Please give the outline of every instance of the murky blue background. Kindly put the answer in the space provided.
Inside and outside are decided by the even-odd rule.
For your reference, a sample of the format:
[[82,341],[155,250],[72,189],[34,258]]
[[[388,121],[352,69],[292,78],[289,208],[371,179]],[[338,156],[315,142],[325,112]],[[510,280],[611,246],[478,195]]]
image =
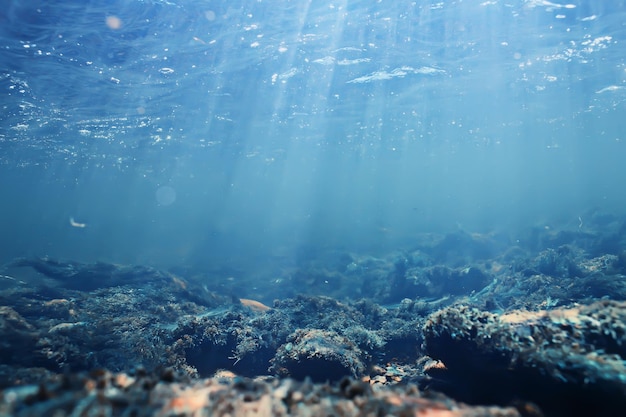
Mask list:
[[15,0],[3,2],[0,20],[0,261],[20,256],[49,256],[72,260],[138,263],[166,268],[176,266],[201,271],[224,267],[272,271],[327,251],[382,253],[408,247],[418,233],[457,230],[515,236],[530,227],[585,227],[585,214],[595,209],[624,216],[626,173],[626,2],[585,0],[559,4],[546,1],[268,1]]

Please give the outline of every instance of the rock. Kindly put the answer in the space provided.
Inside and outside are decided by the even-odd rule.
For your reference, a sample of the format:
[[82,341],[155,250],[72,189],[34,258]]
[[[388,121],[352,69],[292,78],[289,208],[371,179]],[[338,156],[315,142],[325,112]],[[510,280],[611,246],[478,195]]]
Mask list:
[[288,376],[301,380],[308,377],[317,382],[336,381],[346,376],[360,376],[365,368],[362,358],[363,353],[351,340],[332,331],[317,329],[298,329],[287,340],[289,341],[281,346],[272,360],[272,370],[282,376]]
[[516,311],[499,315],[464,306],[449,307],[431,315],[423,327],[426,351],[430,356],[443,362],[445,369],[436,368],[434,385],[454,397],[472,403],[504,403],[520,398],[535,402],[548,412],[557,410],[564,415],[610,415],[612,410],[625,409],[626,402],[626,302],[602,301],[585,306],[547,311]]

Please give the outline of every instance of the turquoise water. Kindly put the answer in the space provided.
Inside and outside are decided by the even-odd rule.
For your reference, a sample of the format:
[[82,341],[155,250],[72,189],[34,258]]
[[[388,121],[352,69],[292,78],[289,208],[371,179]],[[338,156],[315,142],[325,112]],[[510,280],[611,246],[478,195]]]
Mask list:
[[587,215],[594,210],[624,216],[626,102],[626,2],[622,1],[408,1],[37,1],[11,0],[0,11],[0,262],[23,256],[45,256],[89,262],[99,261],[204,271],[262,271],[259,279],[269,279],[283,268],[330,251],[382,254],[408,247],[418,234],[456,231],[507,234],[513,241],[530,227],[585,228]]

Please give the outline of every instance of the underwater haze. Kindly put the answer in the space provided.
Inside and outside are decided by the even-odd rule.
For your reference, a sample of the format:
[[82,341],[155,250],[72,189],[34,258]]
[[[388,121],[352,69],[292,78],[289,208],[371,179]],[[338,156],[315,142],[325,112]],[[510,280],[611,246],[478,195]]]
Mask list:
[[578,0],[562,3],[539,0],[434,1],[186,0],[6,0],[0,12],[0,262],[30,256],[179,268],[197,271],[234,268],[240,270],[278,269],[329,252],[383,253],[409,247],[418,234],[455,231],[504,234],[514,240],[530,227],[584,227],[588,215],[597,211],[626,216],[626,1]]

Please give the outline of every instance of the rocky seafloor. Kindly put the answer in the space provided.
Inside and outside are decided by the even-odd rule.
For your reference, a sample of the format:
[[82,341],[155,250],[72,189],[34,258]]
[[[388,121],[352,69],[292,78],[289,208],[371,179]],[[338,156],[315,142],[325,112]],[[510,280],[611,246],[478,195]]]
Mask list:
[[611,215],[594,215],[584,228],[530,228],[522,238],[495,234],[471,234],[463,231],[417,236],[409,248],[375,256],[335,251],[308,259],[264,280],[254,276],[255,294],[218,285],[220,281],[182,268],[166,271],[144,266],[78,262],[36,257],[15,259],[3,267],[0,283],[0,415],[37,416],[271,416],[560,416],[621,415],[626,405],[626,222]]

